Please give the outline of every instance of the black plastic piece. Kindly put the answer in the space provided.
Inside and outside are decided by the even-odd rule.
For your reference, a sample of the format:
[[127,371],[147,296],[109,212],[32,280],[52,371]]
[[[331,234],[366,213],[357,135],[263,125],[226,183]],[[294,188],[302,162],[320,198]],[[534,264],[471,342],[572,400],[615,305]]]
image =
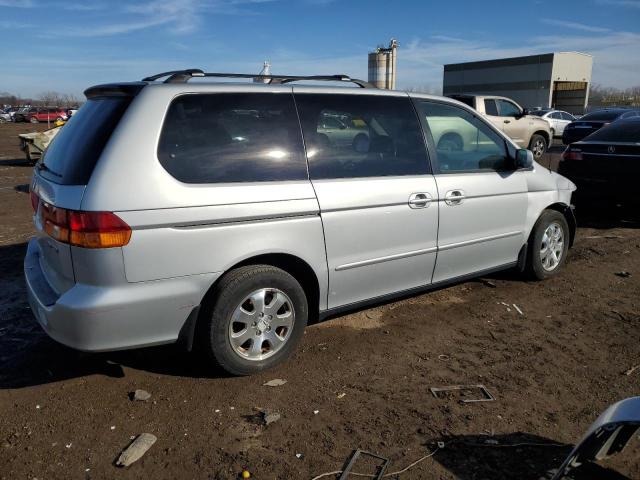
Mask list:
[[199,316],[200,308],[200,304],[199,306],[194,307],[190,314],[181,328],[178,339],[177,343],[183,347],[188,352],[193,351],[197,321]]
[[84,91],[84,93],[87,99],[103,96],[112,96],[135,97],[147,84],[143,82],[127,82],[129,83],[103,84],[90,87]]

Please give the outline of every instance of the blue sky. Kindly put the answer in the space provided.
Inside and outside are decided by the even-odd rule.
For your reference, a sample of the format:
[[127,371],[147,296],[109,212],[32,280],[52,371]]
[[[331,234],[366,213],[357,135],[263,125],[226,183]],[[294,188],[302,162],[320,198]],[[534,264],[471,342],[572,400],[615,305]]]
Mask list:
[[272,73],[304,74],[343,73],[367,79],[367,52],[394,37],[399,39],[398,86],[437,92],[442,88],[442,64],[557,51],[583,51],[594,55],[593,82],[608,86],[627,87],[640,85],[640,0],[431,1],[423,0],[149,0],[112,1],[0,0],[0,90],[28,96],[48,90],[79,94],[90,84],[139,79],[146,75],[176,68],[194,67],[212,71],[258,72],[264,59],[272,63]]

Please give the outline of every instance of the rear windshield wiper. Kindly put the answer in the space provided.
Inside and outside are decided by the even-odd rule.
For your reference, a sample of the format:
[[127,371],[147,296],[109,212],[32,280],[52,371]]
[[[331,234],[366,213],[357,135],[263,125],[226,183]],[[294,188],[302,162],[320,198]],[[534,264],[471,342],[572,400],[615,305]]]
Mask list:
[[58,177],[62,177],[63,175],[54,171],[51,169],[45,164],[41,162],[37,164],[36,165],[36,169],[37,167],[38,171],[46,171]]

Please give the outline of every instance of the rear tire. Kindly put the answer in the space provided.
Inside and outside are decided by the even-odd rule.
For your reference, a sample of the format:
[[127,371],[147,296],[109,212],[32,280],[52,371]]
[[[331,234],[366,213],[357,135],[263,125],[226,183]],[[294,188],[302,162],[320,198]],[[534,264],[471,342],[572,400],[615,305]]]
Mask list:
[[570,239],[570,231],[565,216],[554,210],[545,210],[540,216],[533,228],[529,239],[526,268],[527,276],[533,279],[542,280],[555,276],[564,264],[566,260]]
[[199,341],[206,356],[232,375],[249,375],[269,369],[283,362],[294,351],[304,332],[308,318],[308,306],[305,292],[297,280],[284,270],[268,265],[250,265],[233,270],[224,276],[216,286],[211,297],[203,306]]
[[529,150],[531,150],[536,161],[542,158],[547,149],[547,143],[544,137],[535,133],[531,138],[529,146]]

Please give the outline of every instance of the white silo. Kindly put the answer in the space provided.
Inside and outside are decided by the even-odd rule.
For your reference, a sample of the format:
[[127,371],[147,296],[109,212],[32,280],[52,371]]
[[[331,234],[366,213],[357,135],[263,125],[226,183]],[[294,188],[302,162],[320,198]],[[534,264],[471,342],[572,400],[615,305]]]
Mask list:
[[380,46],[375,51],[368,54],[368,82],[381,89],[395,89],[396,83],[397,49],[398,43],[392,38],[387,48]]
[[[263,67],[259,74],[257,75],[270,75],[270,69],[271,65],[268,61],[264,61],[263,63]],[[254,83],[269,83],[269,79],[255,78],[253,80]]]

